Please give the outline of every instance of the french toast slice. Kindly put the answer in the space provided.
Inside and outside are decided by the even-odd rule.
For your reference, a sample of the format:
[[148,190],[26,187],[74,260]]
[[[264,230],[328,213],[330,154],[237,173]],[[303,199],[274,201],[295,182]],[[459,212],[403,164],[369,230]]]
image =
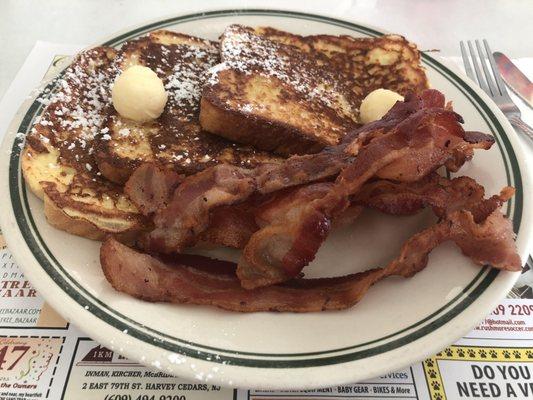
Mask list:
[[428,82],[423,68],[420,64],[420,54],[415,45],[398,35],[387,35],[376,38],[355,38],[348,36],[333,36],[327,35],[301,36],[267,27],[252,28],[239,25],[230,25],[220,37],[221,56],[222,62],[211,70],[211,76],[204,87],[201,101],[200,122],[203,129],[234,141],[252,145],[257,148],[285,155],[312,153],[326,146],[338,143],[348,130],[358,126],[358,109],[363,98],[374,89],[386,88],[402,94],[427,88]]
[[232,143],[221,137],[201,130],[198,118],[201,90],[209,69],[219,63],[218,43],[170,31],[161,30],[153,32],[142,38],[124,43],[114,61],[117,69],[124,70],[133,65],[142,65],[150,67],[163,81],[169,96],[168,101],[163,113],[157,120],[142,124],[123,118],[110,106],[106,110],[105,127],[97,137],[96,158],[99,169],[106,178],[117,183],[124,183],[135,169],[144,162],[148,162],[172,169],[176,172],[189,175],[221,162],[248,167],[252,167],[262,162],[274,162],[280,158],[243,145]]
[[102,124],[103,108],[109,101],[109,87],[118,72],[112,63],[116,53],[112,48],[98,47],[79,54],[58,80],[58,89],[48,97],[40,100],[46,106],[27,136],[21,159],[21,166],[24,178],[32,191],[39,197],[44,200],[46,217],[49,223],[59,229],[78,235],[92,239],[102,240],[108,233],[116,234],[126,240],[136,235],[144,227],[144,221],[135,207],[122,192],[122,188],[105,180],[98,171],[94,153],[94,137],[99,133]]

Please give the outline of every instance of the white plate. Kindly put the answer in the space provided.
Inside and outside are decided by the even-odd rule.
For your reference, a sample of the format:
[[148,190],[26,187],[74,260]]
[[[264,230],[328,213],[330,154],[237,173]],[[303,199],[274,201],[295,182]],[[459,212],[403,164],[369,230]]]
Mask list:
[[[390,278],[375,285],[358,305],[347,311],[303,314],[279,313],[238,314],[205,307],[146,303],[114,291],[104,278],[98,262],[99,244],[52,228],[45,221],[42,203],[26,189],[20,174],[19,161],[21,139],[8,134],[2,145],[2,154],[12,154],[2,158],[1,192],[11,196],[0,212],[2,229],[18,263],[38,290],[54,308],[96,340],[130,358],[182,377],[208,379],[213,383],[230,386],[270,388],[311,388],[358,381],[400,368],[437,352],[467,332],[508,292],[518,275],[477,266],[464,257],[452,244],[444,245],[432,253],[428,267],[411,279]],[[459,172],[473,177],[485,186],[489,195],[506,185],[514,186],[518,191],[505,210],[514,223],[520,255],[525,258],[531,231],[531,195],[522,152],[515,133],[495,105],[473,84],[439,61],[424,54],[423,61],[432,85],[443,92],[466,121],[466,128],[493,133],[497,142],[490,151],[481,151]],[[390,217],[367,211],[353,228],[334,233],[320,251],[317,260],[306,270],[309,276],[347,274],[383,264],[397,253],[403,240],[433,219],[427,212],[411,217]],[[240,11],[231,10],[181,16],[148,24],[117,36],[103,43],[114,46],[154,29],[165,28],[213,39],[229,24],[268,25],[300,34],[347,34],[355,36],[374,36],[382,33],[367,27],[326,17],[281,11],[250,10]],[[23,107],[8,132],[26,132],[42,108],[38,102],[30,102]]]

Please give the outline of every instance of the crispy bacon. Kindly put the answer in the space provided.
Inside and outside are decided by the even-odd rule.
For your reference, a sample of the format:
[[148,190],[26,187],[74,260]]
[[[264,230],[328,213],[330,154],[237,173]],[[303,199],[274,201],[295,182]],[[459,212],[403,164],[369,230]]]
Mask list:
[[[450,180],[435,173],[417,182],[400,183],[384,180],[379,180],[365,184],[347,209],[332,221],[332,228],[352,224],[359,215],[364,207],[373,208],[390,215],[408,215],[416,213],[425,207],[432,207],[436,215],[442,217],[453,210],[466,209],[472,212],[476,222],[482,221],[493,211],[514,195],[514,189],[507,187],[501,193],[483,201],[485,189],[470,177],[458,177]],[[295,218],[302,206],[315,199],[323,197],[333,186],[333,182],[322,183],[279,191],[267,196],[235,205],[218,207],[211,212],[209,226],[200,236],[200,241],[241,249],[245,247],[254,233],[262,227],[272,224],[290,211]]]
[[244,287],[251,288],[282,282],[295,276],[310,262],[329,233],[332,221],[349,206],[351,197],[361,189],[362,185],[374,176],[408,182],[413,182],[419,180],[454,157],[456,150],[469,145],[463,139],[464,133],[454,112],[442,109],[423,109],[411,115],[393,128],[391,132],[376,138],[362,148],[353,162],[341,171],[334,185],[325,196],[302,205],[296,212],[292,211],[252,235],[243,252],[238,268],[237,273]]
[[180,250],[197,242],[199,236],[209,225],[210,212],[212,208],[243,201],[255,191],[254,180],[251,176],[251,170],[244,169],[222,164],[188,177],[174,192],[167,206],[157,211],[154,216],[153,220],[155,227],[148,235],[141,239],[141,246],[152,251],[166,253]]
[[[432,206],[438,216],[442,216],[445,209],[449,211],[464,208],[469,204],[480,204],[484,196],[484,188],[469,177],[460,177],[449,180],[435,173],[417,182],[402,183],[385,180],[378,180],[365,184],[362,189],[352,201],[352,206],[333,221],[334,226],[351,224],[361,212],[362,206],[376,209],[387,214],[399,215],[412,214],[427,206]],[[291,210],[297,210],[310,201],[323,196],[333,188],[334,182],[325,182],[319,184],[282,190],[263,197],[255,198],[236,205],[218,207],[212,210],[208,227],[199,237],[200,241],[235,248],[244,248],[250,238],[260,227],[271,224]],[[126,188],[126,192],[138,208],[146,215],[150,215],[155,208],[164,206],[168,201],[176,184],[182,178],[175,173],[163,170],[151,164],[144,164],[135,171]],[[506,196],[493,196],[492,203],[485,200],[486,210],[474,210],[477,214],[474,219],[478,222],[513,195],[512,188],[506,188]]]
[[359,149],[366,144],[372,139],[389,131],[401,122],[413,114],[423,109],[452,109],[446,106],[444,96],[440,91],[430,89],[417,93],[410,93],[405,96],[404,102],[397,102],[381,119],[362,126],[362,127],[355,131],[346,135],[340,143],[347,146],[346,152],[352,154],[357,154]]
[[180,184],[184,177],[173,171],[160,168],[150,163],[145,163],[137,168],[126,183],[124,188],[124,192],[137,207],[143,215],[148,216],[161,209],[167,206],[169,199],[176,187]]
[[[516,252],[516,246],[514,240],[515,236],[510,222],[497,208],[485,219],[479,223],[475,221],[475,217],[473,213],[463,210],[454,212],[447,218],[448,226],[446,233],[461,249],[464,254],[480,265],[489,265],[498,269],[513,271],[521,271],[521,262],[520,258]],[[486,210],[485,205],[480,208]],[[492,197],[489,202],[494,198]]]
[[[488,264],[495,268],[510,271],[521,271],[521,260],[517,254],[514,239],[514,234],[510,221],[503,216],[499,209],[494,209],[482,222],[476,222],[472,213],[466,210],[459,210],[451,212],[440,222],[410,238],[402,248],[401,256],[392,262],[396,264],[389,273],[408,277],[417,272],[420,266],[426,264],[429,252],[446,241],[452,241],[469,257],[478,264],[483,265]],[[407,266],[412,265],[411,271]]]
[[241,249],[245,246],[252,234],[259,229],[254,217],[254,205],[248,201],[246,202],[229,206],[223,206],[215,208],[210,214],[208,228],[199,235],[199,240],[206,243]]
[[[208,228],[212,211],[222,206],[240,203],[247,200],[253,193],[265,194],[287,187],[295,186],[303,182],[323,179],[337,173],[351,156],[339,153],[331,157],[326,152],[314,157],[320,162],[316,163],[310,161],[311,156],[296,157],[279,166],[266,164],[259,167],[254,170],[250,170],[228,165],[218,165],[189,177],[176,189],[168,205],[157,212],[154,218],[155,229],[148,234],[141,242],[141,246],[150,251],[165,253],[180,251],[184,248],[195,244],[202,232]],[[307,169],[302,168],[307,165]]]
[[456,149],[452,152],[453,157],[450,158],[445,164],[446,169],[451,172],[457,172],[466,161],[470,160],[473,156],[475,149],[479,149],[488,150],[494,144],[494,138],[486,134],[480,132],[466,131],[464,134],[465,145],[460,148]]
[[[199,241],[235,248],[243,248],[253,233],[259,229],[258,223],[265,224],[273,218],[273,213],[279,213],[282,206],[284,211],[291,206],[290,199],[295,197],[292,193],[294,189],[280,191],[266,196],[251,198],[242,203],[226,206],[220,206],[213,209],[210,214],[208,227],[199,236]],[[125,187],[125,192],[143,215],[149,216],[159,209],[164,208],[169,202],[176,187],[183,178],[174,172],[163,169],[150,163],[146,163],[137,168],[130,177]],[[339,224],[348,224],[356,218],[362,207],[354,206],[339,218]],[[332,184],[323,184],[325,188]],[[301,202],[304,198],[297,198]]]
[[[444,143],[444,147],[450,147],[437,155],[436,149],[414,147],[402,153],[405,159],[402,163],[398,154],[390,155],[390,160],[383,158],[380,170],[373,171],[380,177],[388,179],[412,180],[434,169],[440,159],[454,167],[466,160],[474,147],[490,147],[494,141],[487,137],[473,143],[463,140],[464,132],[459,125],[460,117],[445,108],[443,94],[434,90],[427,90],[418,95],[408,95],[406,101],[397,103],[382,120],[366,125],[350,134],[340,145],[327,148],[318,154],[293,157],[280,164],[274,165],[263,165],[251,170],[225,165],[219,165],[190,177],[186,178],[176,191],[168,206],[158,211],[154,217],[155,229],[147,235],[142,242],[144,249],[165,253],[177,251],[194,244],[201,233],[208,227],[209,215],[216,207],[242,202],[254,193],[267,194],[281,189],[314,182],[334,177],[343,168],[351,164],[362,148],[397,129],[397,125],[423,111],[433,114],[440,112],[449,116],[454,116],[456,139],[453,143]],[[389,167],[385,167],[387,160],[392,163],[392,158],[399,159]],[[398,167],[402,172],[403,176],[398,176]],[[414,162],[416,167],[407,168]],[[466,152],[468,155],[457,156]]]
[[345,152],[346,145],[341,145],[337,146],[329,147],[319,153],[308,155],[298,156],[294,156],[278,164],[263,165],[256,168],[253,173],[256,185],[256,191],[261,194],[267,194],[284,189],[327,179],[336,176],[340,170],[353,161],[355,155]]
[[[155,228],[141,239],[140,245],[158,257],[140,253],[109,238],[101,248],[101,264],[107,279],[118,290],[146,300],[213,305],[235,311],[286,311],[303,312],[345,308],[355,304],[374,283],[391,275],[410,276],[426,267],[429,253],[442,242],[452,240],[475,262],[513,271],[520,270],[520,260],[516,252],[511,224],[497,209],[514,194],[513,188],[504,188],[501,193],[485,200],[483,188],[470,178],[464,177],[448,180],[433,172],[442,165],[454,172],[479,148],[488,149],[494,142],[492,138],[478,132],[465,132],[460,125],[463,119],[446,104],[441,92],[429,90],[417,95],[408,95],[405,102],[397,103],[384,118],[351,133],[340,144],[313,155],[293,157],[278,165],[263,165],[251,170],[225,165],[219,165],[187,178],[179,185],[181,178],[151,166],[144,166],[134,173],[126,185],[126,192],[144,215],[152,216]],[[302,268],[312,260],[331,229],[332,223],[347,215],[356,216],[363,205],[393,214],[412,213],[429,205],[439,217],[439,223],[415,235],[405,243],[399,256],[385,267],[343,277],[307,280],[300,278]],[[187,263],[190,259],[174,253],[201,240],[245,248],[238,266],[224,263],[224,268],[213,271],[210,262],[202,262],[202,268],[191,268]]]
[[[175,189],[183,179],[181,175],[169,170],[164,169],[150,163],[145,163],[138,167],[129,178],[125,186],[124,191],[144,216],[151,216],[156,211],[166,207],[170,201]],[[215,209],[211,214],[208,228],[200,234],[199,241],[231,247],[240,248],[244,247],[249,238],[258,228],[255,222],[252,211],[252,203],[248,202],[227,207],[222,206]]]
[[343,309],[355,305],[373,284],[391,275],[410,277],[424,268],[427,264],[429,253],[440,244],[450,239],[459,245],[465,254],[481,265],[488,263],[497,268],[515,271],[520,270],[520,260],[515,252],[512,232],[509,221],[496,209],[482,223],[476,223],[471,213],[463,210],[453,212],[443,221],[415,235],[404,244],[399,256],[384,267],[342,277],[313,279],[294,279],[281,285],[275,285],[248,290],[242,287],[228,265],[218,271],[207,267],[199,269],[189,267],[181,262],[169,258],[163,260],[131,249],[110,237],[102,246],[100,255],[102,268],[107,279],[116,290],[144,300],[217,306],[224,309],[243,312],[262,311],[279,311],[306,312]]
[[191,268],[180,263],[165,262],[155,257],[141,253],[125,246],[114,239],[110,238],[102,245],[100,256],[102,268],[107,279],[116,290],[147,301],[181,303],[216,306],[227,310],[243,312],[272,311],[306,312],[343,309],[351,306],[359,301],[371,285],[384,277],[384,270],[376,269],[340,278],[329,278],[306,280],[298,279],[279,286],[272,286],[251,290],[243,289],[237,276]]
[[431,206],[437,216],[443,217],[453,211],[461,209],[465,209],[473,213],[476,222],[482,221],[497,208],[512,197],[514,193],[514,189],[510,187],[505,187],[500,194],[493,196],[488,200],[484,200],[485,191],[483,187],[470,177],[462,176],[450,180],[435,173],[417,182],[401,183],[384,180],[379,180],[366,184],[356,196],[352,203],[379,210],[387,214],[400,215],[406,215],[415,213],[424,207]]
[[[302,218],[308,218],[308,205],[314,201],[324,198],[333,188],[333,183],[318,183],[302,187],[275,201],[259,208],[257,215],[257,220],[262,228],[253,234],[244,248],[237,271],[238,276],[243,286],[247,288],[262,286],[285,281],[298,275],[302,268],[297,267],[291,271],[286,267],[290,264],[283,258],[289,249],[286,245],[290,238],[297,236]],[[316,224],[313,219],[310,223],[301,229],[310,229],[309,235],[321,239],[325,239],[325,234],[330,230],[330,221],[325,225]],[[298,253],[298,257],[314,249],[308,246],[309,242],[304,238],[301,243]],[[344,203],[338,204],[344,210],[348,209],[349,203],[347,198]],[[250,281],[254,285],[248,285]],[[293,261],[292,265],[298,263]]]

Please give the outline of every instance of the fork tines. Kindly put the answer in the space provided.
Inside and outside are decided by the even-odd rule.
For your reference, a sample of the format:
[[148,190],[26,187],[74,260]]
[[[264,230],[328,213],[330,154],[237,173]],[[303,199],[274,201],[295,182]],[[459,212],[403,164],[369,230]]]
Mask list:
[[[484,49],[479,40],[475,40],[475,46],[477,50],[477,55],[471,40],[467,41],[470,57],[468,55],[464,41],[459,42],[466,73],[472,80],[477,81],[480,87],[488,94],[493,97],[507,96],[507,90],[503,81],[499,73],[491,50],[488,44],[487,40],[483,39]],[[473,70],[470,64],[470,58],[473,66]]]

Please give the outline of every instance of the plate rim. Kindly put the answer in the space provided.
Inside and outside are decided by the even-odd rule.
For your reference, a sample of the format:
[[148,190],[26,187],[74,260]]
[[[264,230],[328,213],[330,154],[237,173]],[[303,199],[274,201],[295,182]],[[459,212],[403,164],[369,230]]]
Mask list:
[[[368,33],[368,31],[372,31],[374,33],[381,34],[385,31],[375,29],[367,26],[366,24],[360,24],[353,22],[322,15],[282,10],[258,9],[228,10],[226,9],[216,10],[191,14],[180,14],[172,18],[156,20],[162,23],[166,22],[170,22],[169,24],[180,22],[180,21],[189,17],[199,17],[195,19],[201,19],[207,15],[211,15],[214,17],[221,17],[231,15],[255,15],[276,16],[302,19],[302,16],[310,17],[314,20],[324,23],[330,23],[334,21],[336,25],[339,25],[345,28],[353,29],[354,26],[367,31],[362,33]],[[494,118],[493,124],[499,124],[502,135],[502,139],[509,141],[509,145],[512,152],[516,152],[516,145],[512,143],[516,138],[512,136],[517,134],[513,133],[510,135],[514,140],[509,139],[509,128],[505,123],[505,119],[502,127],[502,116],[495,112],[493,105],[486,101],[487,99],[483,97],[483,92],[480,96],[476,86],[472,87],[472,83],[468,81],[451,68],[447,64],[437,60],[424,54],[425,61],[432,62],[443,67],[453,74],[458,81],[464,83],[465,88],[470,90],[478,99],[479,103],[486,107],[488,115]],[[523,161],[523,154],[518,150],[518,155],[522,157],[518,157],[514,154],[516,158],[515,162],[517,163],[518,173],[518,178],[528,181],[527,175],[522,176],[526,170],[518,165]],[[137,28],[126,32],[126,34],[143,29],[152,30],[158,28],[163,28],[162,26],[154,27],[145,23],[137,25]],[[491,269],[491,273],[494,275],[492,280],[488,285],[490,288],[490,284],[500,275],[500,279],[503,274]],[[2,226],[6,233],[10,230],[5,228],[5,220],[3,216],[6,212],[2,212]],[[2,147],[3,148],[9,139],[9,134],[4,140]],[[9,245],[11,235],[6,234],[6,238]],[[115,39],[118,39],[125,34],[116,34]],[[460,314],[470,307],[467,306],[458,313]],[[452,315],[449,319],[451,320],[455,319],[456,315]],[[25,117],[29,114],[31,110],[27,109]],[[308,353],[300,353],[295,356],[301,356]],[[279,360],[274,360],[275,363],[279,366]],[[519,222],[524,219],[522,213],[522,218],[514,223]],[[108,44],[113,40],[109,40],[103,44]],[[449,320],[445,321],[441,326],[446,324]],[[502,157],[505,158],[505,152],[503,152]],[[115,327],[110,327],[110,329],[118,329]],[[335,349],[335,351],[340,351],[343,349]],[[26,268],[22,267],[26,274]],[[143,341],[145,344],[149,345],[151,344]],[[236,352],[240,354],[246,354],[242,352]],[[93,318],[99,318],[95,316],[91,315]],[[202,354],[203,358],[204,360],[206,356]],[[341,364],[347,362],[342,360]],[[488,126],[492,125],[487,121]],[[25,108],[23,104],[21,109]],[[17,257],[14,253],[15,259],[17,259]],[[396,348],[400,348],[404,346],[399,346]],[[390,350],[388,350],[382,353],[386,353]],[[484,117],[482,113],[480,113],[482,117]],[[520,213],[524,212],[520,209]],[[471,299],[472,303],[475,299]],[[269,353],[268,356],[273,357]],[[132,358],[140,358],[135,356]],[[287,357],[287,354],[282,355]],[[522,183],[522,190],[524,186]],[[42,290],[40,294],[44,293]],[[428,335],[421,335],[424,337]],[[13,119],[16,120],[17,116]],[[510,286],[509,282],[506,283]],[[337,365],[338,363],[332,364]]]

